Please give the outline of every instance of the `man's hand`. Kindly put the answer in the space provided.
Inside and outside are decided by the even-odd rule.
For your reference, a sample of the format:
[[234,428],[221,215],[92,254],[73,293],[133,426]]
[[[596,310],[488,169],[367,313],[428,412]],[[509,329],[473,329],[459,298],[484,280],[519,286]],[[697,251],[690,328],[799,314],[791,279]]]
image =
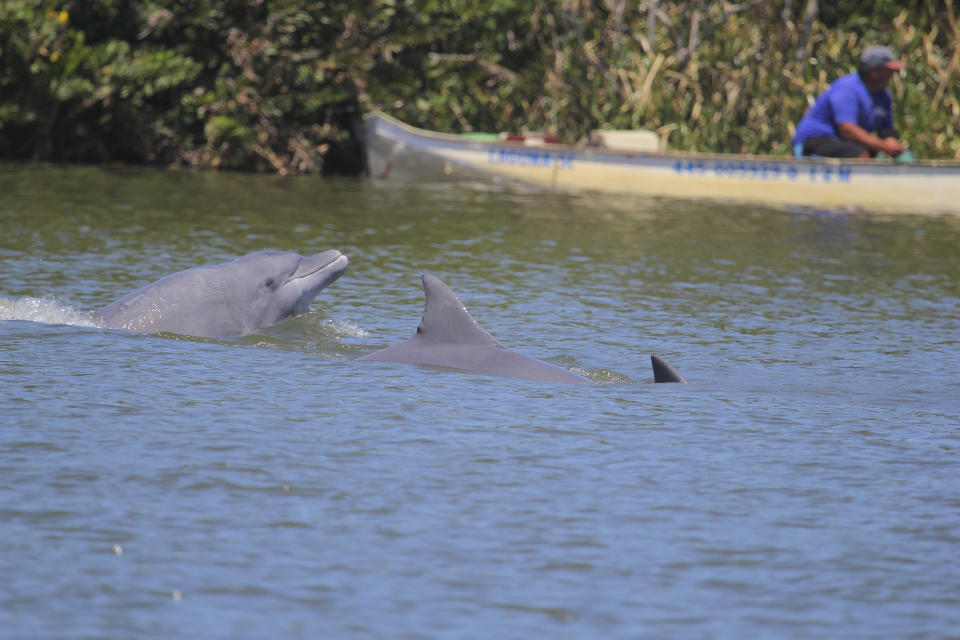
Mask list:
[[898,139],[894,137],[881,138],[870,133],[854,123],[847,122],[838,124],[837,129],[841,137],[857,142],[873,152],[883,152],[892,157],[896,157],[905,150],[905,146],[901,145]]
[[892,157],[896,157],[906,150],[906,148],[900,144],[899,139],[892,137],[888,137],[880,140],[881,145],[878,151],[881,151]]

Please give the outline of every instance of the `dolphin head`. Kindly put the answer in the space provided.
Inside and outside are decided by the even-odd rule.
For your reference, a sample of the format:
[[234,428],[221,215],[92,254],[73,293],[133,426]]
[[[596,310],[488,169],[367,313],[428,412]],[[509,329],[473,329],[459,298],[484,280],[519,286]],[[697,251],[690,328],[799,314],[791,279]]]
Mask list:
[[258,326],[270,326],[288,317],[305,311],[318,293],[342,275],[348,266],[348,258],[337,250],[330,250],[307,257],[292,252],[272,251],[262,251],[249,254],[231,263],[235,267],[240,267],[245,274],[244,286],[251,295],[247,312],[257,316]]

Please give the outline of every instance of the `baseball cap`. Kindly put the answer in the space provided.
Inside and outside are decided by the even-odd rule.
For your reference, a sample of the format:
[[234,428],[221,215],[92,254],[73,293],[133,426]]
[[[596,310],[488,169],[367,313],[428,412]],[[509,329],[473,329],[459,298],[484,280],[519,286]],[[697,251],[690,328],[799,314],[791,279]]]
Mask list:
[[888,46],[875,45],[869,47],[863,51],[860,57],[860,66],[863,68],[885,67],[889,69],[898,70],[903,69],[905,65],[902,61],[895,60],[892,51]]

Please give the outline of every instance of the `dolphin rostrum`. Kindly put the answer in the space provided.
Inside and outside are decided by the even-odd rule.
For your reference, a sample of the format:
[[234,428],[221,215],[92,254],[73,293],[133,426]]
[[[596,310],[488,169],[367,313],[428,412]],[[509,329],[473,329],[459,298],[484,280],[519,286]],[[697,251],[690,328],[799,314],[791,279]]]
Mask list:
[[319,292],[338,278],[347,268],[348,258],[336,250],[330,250],[306,258],[293,252],[265,251],[254,252],[228,263],[194,268],[170,275],[129,294],[93,313],[94,318],[106,328],[152,333],[167,332],[193,336],[215,338],[245,335],[277,323],[290,316],[304,311]]
[[[422,318],[414,336],[406,341],[361,357],[361,360],[382,361],[433,366],[482,373],[507,376],[546,382],[589,383],[589,379],[557,366],[525,356],[507,348],[481,327],[450,288],[433,275],[423,274],[422,279],[425,297],[425,306]],[[667,364],[653,355],[655,370],[658,362],[672,372],[664,374],[663,379],[655,376],[656,382],[678,382],[684,380]]]

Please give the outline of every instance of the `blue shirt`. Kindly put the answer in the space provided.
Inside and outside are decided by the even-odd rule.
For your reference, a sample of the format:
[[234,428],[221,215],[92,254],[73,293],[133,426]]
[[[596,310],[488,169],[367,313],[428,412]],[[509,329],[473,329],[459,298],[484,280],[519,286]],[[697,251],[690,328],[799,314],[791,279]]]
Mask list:
[[794,145],[808,139],[825,136],[839,136],[837,126],[842,123],[854,123],[871,133],[883,129],[893,129],[893,98],[889,90],[883,89],[877,92],[869,92],[856,71],[835,81],[817,99],[798,124],[793,141]]

